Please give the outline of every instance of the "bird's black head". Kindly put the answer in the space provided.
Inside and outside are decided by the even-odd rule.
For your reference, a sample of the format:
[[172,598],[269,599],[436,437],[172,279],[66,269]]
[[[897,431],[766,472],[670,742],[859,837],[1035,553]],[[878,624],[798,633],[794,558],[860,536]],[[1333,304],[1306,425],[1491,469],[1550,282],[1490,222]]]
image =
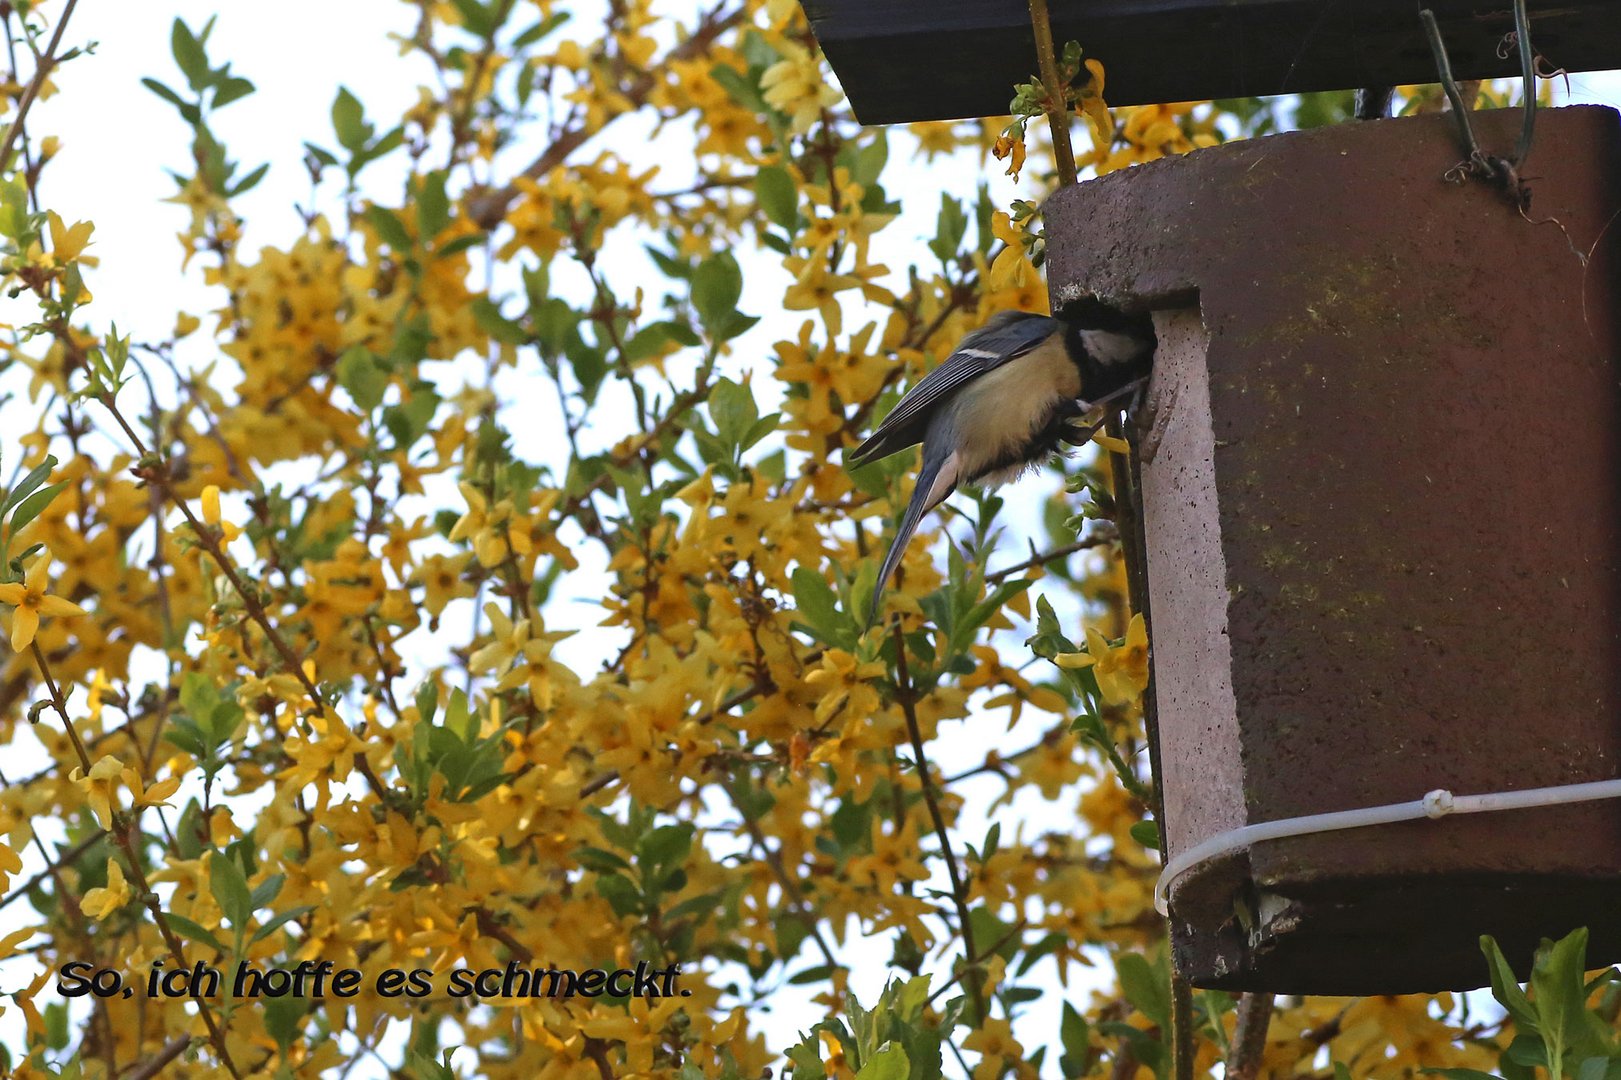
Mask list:
[[1152,317],[1148,312],[1129,313],[1087,295],[1067,304],[1057,314],[1065,325],[1066,349],[1081,371],[1088,396],[1092,397],[1118,389],[1147,374],[1157,342]]
[[1131,335],[1151,342],[1155,340],[1152,316],[1146,312],[1129,313],[1094,296],[1083,296],[1065,304],[1057,314],[1058,318],[1076,328],[1101,330]]

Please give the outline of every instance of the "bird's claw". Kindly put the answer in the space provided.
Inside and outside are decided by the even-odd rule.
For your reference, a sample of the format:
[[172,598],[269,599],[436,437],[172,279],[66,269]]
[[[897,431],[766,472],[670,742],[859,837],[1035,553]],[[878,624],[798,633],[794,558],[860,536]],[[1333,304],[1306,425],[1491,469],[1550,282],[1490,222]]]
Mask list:
[[[1074,437],[1065,439],[1069,444],[1079,446],[1090,440],[1105,424],[1107,415],[1105,408],[1123,397],[1142,395],[1148,382],[1144,378],[1133,381],[1093,402],[1078,398],[1065,403],[1063,410],[1066,417],[1066,425],[1074,433]],[[1095,414],[1103,414],[1094,419],[1089,419]]]

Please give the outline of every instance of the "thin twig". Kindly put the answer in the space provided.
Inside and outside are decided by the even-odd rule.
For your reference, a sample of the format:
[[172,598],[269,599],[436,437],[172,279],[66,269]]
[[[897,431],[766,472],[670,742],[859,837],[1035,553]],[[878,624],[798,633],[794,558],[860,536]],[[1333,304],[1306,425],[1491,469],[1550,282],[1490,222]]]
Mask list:
[[738,811],[751,838],[751,844],[762,852],[767,863],[791,902],[791,909],[806,926],[810,937],[818,947],[829,968],[841,966],[820,930],[818,912],[807,903],[798,884],[788,873],[781,856],[781,849],[772,849],[756,819],[749,815],[741,798],[728,782],[721,785]]
[[1225,1075],[1229,1080],[1257,1080],[1263,1062],[1268,1029],[1274,1006],[1274,995],[1267,992],[1248,992],[1241,996],[1237,1006],[1236,1024],[1226,1060]]
[[[699,725],[706,725],[727,714],[734,708],[768,692],[774,692],[777,688],[770,681],[762,679],[757,681],[751,686],[732,695],[712,710],[696,717],[693,722]],[[586,782],[581,788],[578,797],[583,799],[595,794],[621,778],[618,769],[611,769]],[[821,650],[816,650],[802,658],[802,664],[815,664],[822,655]],[[516,775],[520,776],[529,769],[523,767]]]
[[191,1035],[183,1035],[172,1038],[156,1056],[126,1075],[120,1080],[148,1080],[159,1075],[165,1068],[189,1048],[193,1040]]
[[999,583],[1009,577],[1035,567],[1066,558],[1070,555],[1114,542],[1112,537],[1093,535],[1034,556],[1017,564],[987,575],[985,581],[990,584]]
[[60,16],[45,54],[38,62],[35,72],[18,106],[18,111],[0,143],[0,169],[8,163],[12,147],[23,126],[31,106],[44,82],[56,65],[55,55],[67,24],[76,6],[77,0],[68,0]]
[[[324,702],[318,688],[291,647],[272,624],[258,595],[243,581],[234,564],[226,555],[219,542],[220,531],[199,521],[185,501],[174,493],[167,463],[159,461],[155,467],[141,469],[143,477],[158,486],[189,524],[197,541],[223,573],[242,602],[248,614],[282,659],[284,669],[300,682],[312,705],[322,717],[328,718],[353,739],[353,731],[336,711]],[[390,806],[394,794],[385,786],[372,767],[363,748],[353,751],[353,764],[381,803]],[[151,456],[143,441],[125,419],[109,393],[99,399],[122,429],[144,462]]]
[[584,1050],[586,1055],[597,1067],[601,1080],[616,1080],[612,1064],[607,1057],[606,1043],[595,1037],[587,1037],[584,1044]]
[[1068,725],[1064,723],[1050,730],[1037,741],[1018,750],[1004,754],[993,751],[987,755],[986,760],[981,764],[944,778],[943,783],[948,786],[987,772],[1002,772],[1002,767],[1013,763],[1042,749],[1053,745],[1068,733]]
[[[109,831],[122,853],[137,895],[148,910],[171,955],[179,967],[187,966],[182,948],[163,911],[157,894],[152,890],[131,835],[135,824],[133,820],[126,821],[122,811],[113,808],[113,826]],[[32,653],[48,692],[51,705],[62,721],[78,756],[85,776],[89,777],[92,767],[83,743],[77,733],[67,709],[65,699],[36,640],[32,643]],[[199,998],[197,1002],[199,1015],[203,1020],[220,1061],[233,1078],[240,1080],[241,1075],[229,1054],[223,1031],[218,1025],[207,1002]]]
[[1039,68],[1045,92],[1045,109],[1049,122],[1060,185],[1068,186],[1077,183],[1077,170],[1069,130],[1069,110],[1058,69],[1048,9],[1047,0],[1028,0]]
[[[726,13],[718,8],[703,17],[691,35],[671,49],[663,61],[695,59],[706,55],[720,36],[745,20],[746,8],[741,5]],[[521,174],[530,179],[541,179],[554,168],[564,163],[574,151],[607,127],[607,122],[593,125],[581,120],[560,133],[553,141]],[[515,183],[501,188],[468,196],[469,216],[482,227],[488,229],[501,222],[509,206],[520,192]],[[658,82],[655,72],[648,69],[627,85],[614,88],[626,104],[625,109],[611,116],[608,121],[631,113],[644,106]]]
[[914,754],[922,792],[944,857],[965,951],[964,968],[968,975],[966,980],[974,1011],[973,1023],[976,1028],[982,1026],[988,1016],[985,1006],[982,973],[978,970],[979,954],[975,946],[972,925],[967,903],[967,892],[940,808],[915,709],[915,700],[906,657],[906,646],[901,626],[897,622],[894,634],[897,653],[897,699],[902,708]]
[[[994,956],[1009,943],[1020,936],[1029,926],[1028,919],[1022,918],[998,939],[986,948],[986,956]],[[960,982],[962,971],[953,973],[939,988],[933,990],[925,1001],[925,1005],[931,1005],[939,998]]]
[[60,854],[41,871],[25,882],[11,889],[0,901],[0,910],[32,890],[46,878],[54,875],[56,871],[72,864],[100,839],[107,835],[103,830],[97,829],[92,834],[70,849]]

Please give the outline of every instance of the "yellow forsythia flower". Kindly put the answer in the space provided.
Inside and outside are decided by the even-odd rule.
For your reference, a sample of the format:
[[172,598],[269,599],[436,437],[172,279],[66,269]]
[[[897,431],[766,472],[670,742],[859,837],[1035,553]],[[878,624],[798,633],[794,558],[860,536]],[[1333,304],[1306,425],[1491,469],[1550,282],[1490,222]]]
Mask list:
[[1088,651],[1096,660],[1094,671],[1098,684],[1106,699],[1114,703],[1124,703],[1135,699],[1146,687],[1148,679],[1148,643],[1145,623],[1140,613],[1132,617],[1125,639],[1120,647],[1112,649],[1098,630],[1087,628]]
[[28,648],[36,635],[40,616],[72,616],[86,614],[81,607],[65,599],[45,594],[49,556],[40,556],[30,567],[23,582],[9,582],[0,584],[0,602],[15,606],[12,619],[11,644],[14,651],[19,653]]
[[107,867],[107,883],[105,887],[90,889],[83,898],[80,906],[85,913],[99,920],[103,919],[125,905],[130,900],[132,894],[121,867],[116,861],[109,860]]

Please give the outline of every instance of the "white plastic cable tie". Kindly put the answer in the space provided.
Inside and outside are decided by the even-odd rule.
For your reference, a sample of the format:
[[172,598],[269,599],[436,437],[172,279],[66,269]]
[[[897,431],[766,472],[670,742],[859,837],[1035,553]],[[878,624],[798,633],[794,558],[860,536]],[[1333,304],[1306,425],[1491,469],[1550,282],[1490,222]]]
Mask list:
[[1168,914],[1168,896],[1171,885],[1187,871],[1200,864],[1264,841],[1312,835],[1354,828],[1419,819],[1437,820],[1452,815],[1567,804],[1621,797],[1621,779],[1459,796],[1446,789],[1434,789],[1418,800],[1358,809],[1314,814],[1242,826],[1216,834],[1169,859],[1156,883],[1153,896],[1155,908],[1163,915]]

